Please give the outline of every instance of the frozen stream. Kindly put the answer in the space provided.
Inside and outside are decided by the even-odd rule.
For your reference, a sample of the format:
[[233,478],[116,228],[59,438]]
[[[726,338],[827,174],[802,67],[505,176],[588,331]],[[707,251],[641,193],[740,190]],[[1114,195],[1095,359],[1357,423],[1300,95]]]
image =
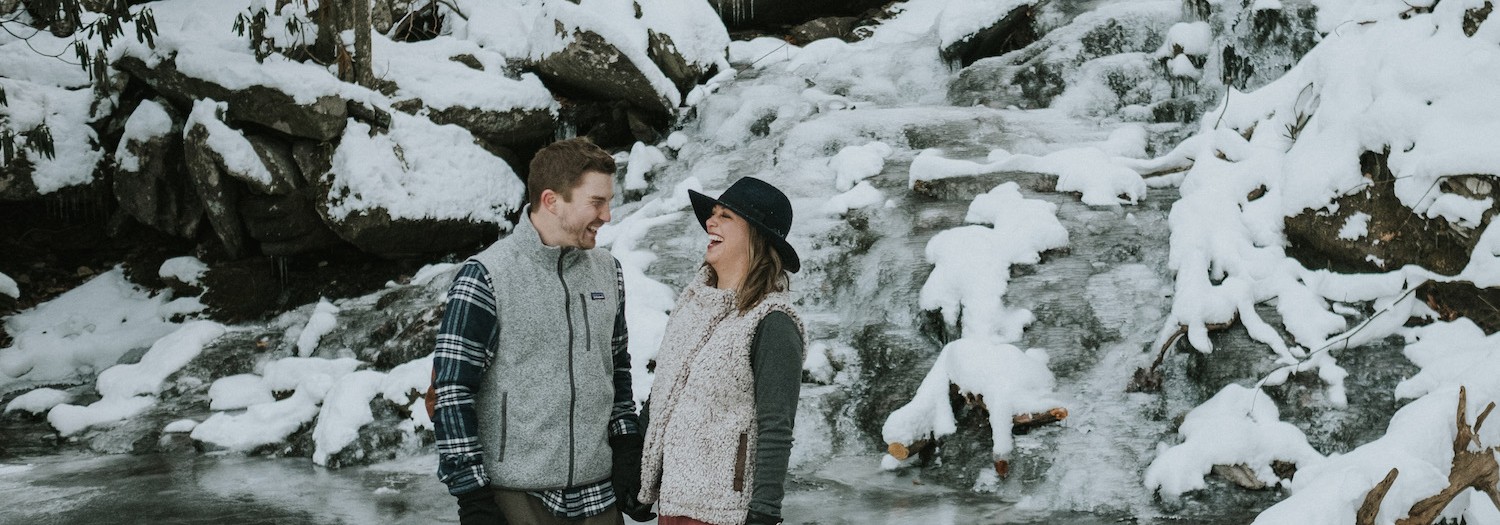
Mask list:
[[[220,456],[163,454],[142,456],[48,456],[21,461],[28,466],[0,466],[0,524],[219,524],[410,524],[457,523],[454,503],[429,471],[433,457],[335,471],[312,466],[304,459],[275,459]],[[874,471],[875,457],[833,459],[824,469],[798,474],[785,505],[791,522],[824,524],[919,523],[935,525],[1038,522],[989,497],[925,484],[914,484],[909,477]],[[1066,518],[1070,524],[1112,523],[1111,519],[1079,515]]]

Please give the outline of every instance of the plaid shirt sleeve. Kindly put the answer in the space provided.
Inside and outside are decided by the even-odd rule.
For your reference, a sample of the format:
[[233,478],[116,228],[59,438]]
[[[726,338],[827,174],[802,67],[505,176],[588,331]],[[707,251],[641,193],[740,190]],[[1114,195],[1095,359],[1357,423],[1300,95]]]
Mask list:
[[477,490],[488,485],[490,481],[484,467],[482,446],[479,440],[475,399],[484,371],[490,362],[497,325],[495,297],[483,264],[471,260],[462,267],[448,293],[446,307],[436,340],[433,364],[436,378],[434,383],[437,395],[434,423],[436,443],[439,454],[438,477],[448,486],[450,494],[457,495]]
[[617,277],[617,293],[619,300],[612,340],[612,351],[614,366],[614,402],[611,414],[610,435],[641,434],[633,394],[631,357],[628,350],[628,333],[626,320],[625,293],[623,271],[618,260],[614,261]]

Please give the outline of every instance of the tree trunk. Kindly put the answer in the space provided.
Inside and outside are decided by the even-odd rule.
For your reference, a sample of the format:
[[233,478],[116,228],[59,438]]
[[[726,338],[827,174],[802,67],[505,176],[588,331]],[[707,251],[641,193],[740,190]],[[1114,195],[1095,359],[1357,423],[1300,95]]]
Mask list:
[[372,68],[372,51],[371,34],[372,30],[371,11],[371,0],[353,0],[353,21],[352,28],[354,32],[354,71],[355,81],[361,86],[368,88],[373,88],[374,80]]

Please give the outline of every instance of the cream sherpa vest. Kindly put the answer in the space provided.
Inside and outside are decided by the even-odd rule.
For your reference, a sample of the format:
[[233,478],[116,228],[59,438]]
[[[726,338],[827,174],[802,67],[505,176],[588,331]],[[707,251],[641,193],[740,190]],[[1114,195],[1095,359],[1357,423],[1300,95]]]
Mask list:
[[651,412],[643,456],[641,502],[658,501],[660,515],[686,516],[717,525],[738,525],[745,519],[751,498],[750,483],[753,479],[757,432],[754,402],[754,386],[750,352],[760,321],[771,312],[780,311],[790,315],[800,331],[805,333],[786,293],[770,293],[761,303],[742,315],[734,307],[735,293],[706,285],[708,271],[704,268],[680,297],[666,328],[651,392]]

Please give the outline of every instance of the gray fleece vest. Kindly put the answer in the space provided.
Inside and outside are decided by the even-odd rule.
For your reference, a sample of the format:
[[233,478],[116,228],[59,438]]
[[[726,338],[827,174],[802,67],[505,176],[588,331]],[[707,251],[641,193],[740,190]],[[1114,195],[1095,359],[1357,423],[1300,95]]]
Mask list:
[[611,475],[611,450],[608,444],[608,426],[613,400],[613,365],[611,343],[618,300],[616,264],[608,250],[549,247],[543,244],[525,211],[514,232],[472,258],[485,266],[495,293],[498,336],[493,358],[477,394],[479,437],[484,449],[485,466],[495,486],[516,490],[545,490],[574,487],[604,480]]

